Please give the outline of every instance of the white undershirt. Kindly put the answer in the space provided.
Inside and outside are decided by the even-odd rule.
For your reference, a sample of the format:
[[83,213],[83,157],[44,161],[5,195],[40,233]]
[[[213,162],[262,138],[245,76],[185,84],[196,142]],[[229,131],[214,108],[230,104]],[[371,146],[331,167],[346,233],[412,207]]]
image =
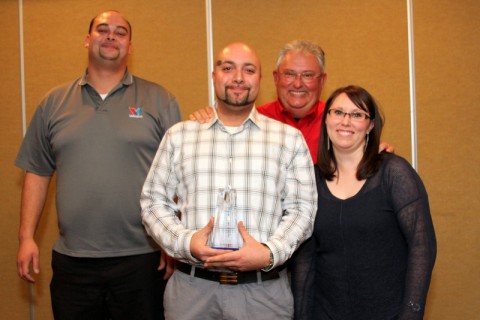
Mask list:
[[229,134],[233,134],[237,132],[239,127],[237,126],[224,126],[224,127]]

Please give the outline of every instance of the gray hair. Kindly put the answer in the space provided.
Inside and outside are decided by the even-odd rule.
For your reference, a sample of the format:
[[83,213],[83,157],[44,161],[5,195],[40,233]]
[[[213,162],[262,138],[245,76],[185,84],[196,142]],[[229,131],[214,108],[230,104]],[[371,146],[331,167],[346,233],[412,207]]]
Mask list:
[[285,57],[287,53],[292,52],[309,53],[315,56],[318,61],[320,67],[323,74],[325,71],[325,54],[320,46],[310,41],[306,40],[295,40],[286,44],[281,50],[279,54],[275,69],[276,67],[277,71],[279,66]]

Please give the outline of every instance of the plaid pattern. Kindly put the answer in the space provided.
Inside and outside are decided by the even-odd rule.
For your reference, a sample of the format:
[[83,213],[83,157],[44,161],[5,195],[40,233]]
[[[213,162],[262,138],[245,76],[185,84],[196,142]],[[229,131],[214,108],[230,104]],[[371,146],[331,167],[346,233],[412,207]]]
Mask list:
[[274,254],[275,266],[283,264],[301,243],[311,235],[317,204],[317,193],[311,157],[303,137],[299,131],[289,126],[261,115],[253,108],[249,117],[240,127],[226,128],[217,117],[209,123],[202,124],[192,121],[186,121],[173,126],[166,134],[159,148],[143,188],[141,199],[143,222],[147,231],[170,255],[183,262],[192,263],[199,262],[189,253],[190,241],[193,233],[205,226],[214,212],[218,190],[229,185],[237,191],[237,214],[243,217],[247,230],[257,241],[267,244]]

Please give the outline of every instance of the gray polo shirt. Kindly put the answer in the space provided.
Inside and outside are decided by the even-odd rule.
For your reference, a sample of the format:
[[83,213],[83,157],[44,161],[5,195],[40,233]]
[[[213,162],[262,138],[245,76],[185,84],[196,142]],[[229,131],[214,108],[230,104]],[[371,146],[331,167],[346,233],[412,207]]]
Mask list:
[[159,144],[166,130],[181,119],[179,107],[174,96],[159,85],[136,77],[127,72],[119,85],[112,90],[104,101],[86,81],[86,76],[54,89],[42,100],[33,117],[15,162],[18,167],[39,175],[52,175],[57,171],[56,202],[60,235],[53,249],[65,255],[80,257],[110,257],[140,254],[158,250],[157,246],[147,235],[141,223],[139,198],[144,181]]

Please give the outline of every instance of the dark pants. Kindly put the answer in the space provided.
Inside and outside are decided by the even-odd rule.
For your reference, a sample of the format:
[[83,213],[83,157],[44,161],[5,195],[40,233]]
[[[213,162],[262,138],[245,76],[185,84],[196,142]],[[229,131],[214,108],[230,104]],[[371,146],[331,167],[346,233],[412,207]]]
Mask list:
[[52,251],[52,262],[53,276],[50,286],[53,313],[56,320],[74,320],[78,319],[95,320],[101,320],[110,319],[115,320],[164,319],[163,306],[163,295],[166,283],[163,279],[164,271],[156,271],[160,261],[160,252],[132,256],[108,258],[80,258],[68,256]]

